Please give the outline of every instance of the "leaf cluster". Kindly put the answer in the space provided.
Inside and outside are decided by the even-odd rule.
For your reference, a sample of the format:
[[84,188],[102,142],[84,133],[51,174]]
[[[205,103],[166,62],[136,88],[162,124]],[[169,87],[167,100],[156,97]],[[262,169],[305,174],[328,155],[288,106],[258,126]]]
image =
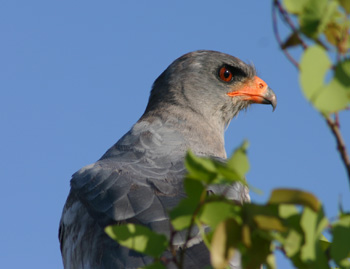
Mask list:
[[[348,107],[350,103],[350,61],[349,57],[350,39],[350,22],[349,18],[350,10],[350,2],[347,0],[283,0],[286,11],[294,17],[289,22],[291,29],[291,33],[281,46],[283,50],[301,45],[305,50],[299,65],[300,71],[300,81],[304,95],[313,105],[317,110],[324,114],[335,113]],[[297,27],[292,24],[293,20],[297,22]],[[283,13],[286,19],[289,14]]]
[[[211,264],[215,268],[226,268],[233,257],[240,251],[243,268],[259,268],[262,263],[268,268],[275,268],[275,251],[282,251],[297,268],[330,268],[330,262],[334,262],[341,268],[350,268],[349,256],[350,252],[350,214],[342,213],[336,223],[330,224],[328,219],[324,215],[322,205],[318,199],[310,193],[293,189],[274,189],[266,204],[246,203],[241,203],[226,198],[226,191],[234,184],[246,185],[244,177],[249,168],[249,164],[246,152],[248,143],[243,143],[226,163],[206,158],[200,158],[189,152],[186,158],[186,165],[188,173],[184,181],[184,187],[187,195],[169,214],[174,232],[188,231],[186,241],[181,251],[186,251],[187,244],[195,235],[190,231],[195,227],[199,228],[202,239],[210,251]],[[168,262],[163,253],[172,249],[172,239],[156,233],[143,226],[132,224],[107,226],[106,233],[123,246],[130,248],[143,254],[154,257],[154,263],[146,267],[156,269],[164,268]],[[183,264],[183,255],[173,254],[172,260],[181,269]],[[328,230],[333,236],[333,242],[328,242],[322,234]],[[223,191],[219,193],[212,193],[213,185],[220,185]]]

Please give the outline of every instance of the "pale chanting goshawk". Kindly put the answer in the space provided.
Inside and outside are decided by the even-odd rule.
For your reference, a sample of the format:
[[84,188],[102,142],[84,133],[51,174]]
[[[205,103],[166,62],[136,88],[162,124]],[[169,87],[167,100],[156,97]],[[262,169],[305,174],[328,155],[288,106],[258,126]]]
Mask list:
[[[270,104],[275,108],[277,101],[274,93],[263,80],[257,77],[254,67],[232,56],[214,51],[201,50],[186,54],[174,61],[154,82],[145,112],[132,128],[96,162],[81,169],[72,176],[71,189],[63,210],[59,231],[59,237],[64,266],[66,269],[89,268],[139,268],[152,262],[152,258],[141,254],[121,246],[106,235],[104,229],[107,225],[131,223],[144,225],[156,232],[170,236],[170,226],[168,212],[184,198],[183,179],[185,174],[184,159],[186,153],[190,148],[197,156],[208,156],[225,160],[224,132],[233,117],[253,103]],[[210,263],[210,255],[197,230],[195,230],[184,259],[184,268],[203,268]],[[248,189],[239,183],[233,185],[225,195],[230,199],[243,202],[249,199]],[[180,248],[185,243],[185,233],[179,233],[174,240],[175,248]],[[240,261],[239,257],[231,261],[231,268],[240,268]],[[176,268],[172,262],[166,264],[166,268]],[[220,188],[213,187],[212,192],[220,192]]]

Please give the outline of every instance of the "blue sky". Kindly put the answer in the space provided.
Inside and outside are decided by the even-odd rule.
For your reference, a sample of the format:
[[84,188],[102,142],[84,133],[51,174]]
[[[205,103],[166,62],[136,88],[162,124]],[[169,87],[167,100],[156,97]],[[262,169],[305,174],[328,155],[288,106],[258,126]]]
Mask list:
[[[185,53],[199,49],[211,49],[231,54],[255,65],[261,78],[267,82],[277,95],[279,105],[273,114],[269,106],[255,105],[232,121],[226,133],[226,148],[229,155],[245,138],[250,141],[249,155],[252,166],[247,179],[254,186],[264,191],[263,195],[251,194],[253,200],[260,202],[266,201],[271,190],[278,187],[302,188],[315,194],[324,202],[327,217],[334,218],[337,213],[339,199],[343,202],[345,208],[349,211],[349,188],[344,167],[339,158],[334,139],[322,118],[303,97],[299,87],[297,71],[287,60],[279,49],[272,32],[271,1],[108,1],[3,1],[0,6],[0,121],[1,127],[0,160],[1,186],[0,205],[1,209],[0,226],[0,268],[62,268],[57,233],[61,211],[68,193],[70,176],[81,167],[95,161],[135,123],[144,111],[153,81],[173,60]],[[350,148],[350,112],[340,112],[341,128],[346,142]],[[278,255],[279,268],[291,268],[290,264]]]

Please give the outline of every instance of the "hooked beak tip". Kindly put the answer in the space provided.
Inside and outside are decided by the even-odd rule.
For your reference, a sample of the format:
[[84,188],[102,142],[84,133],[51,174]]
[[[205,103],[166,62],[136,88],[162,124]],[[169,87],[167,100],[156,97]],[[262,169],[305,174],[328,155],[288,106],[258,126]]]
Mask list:
[[271,88],[269,86],[266,93],[264,96],[264,100],[265,102],[263,103],[272,105],[273,111],[275,111],[277,104],[277,99],[275,94]]

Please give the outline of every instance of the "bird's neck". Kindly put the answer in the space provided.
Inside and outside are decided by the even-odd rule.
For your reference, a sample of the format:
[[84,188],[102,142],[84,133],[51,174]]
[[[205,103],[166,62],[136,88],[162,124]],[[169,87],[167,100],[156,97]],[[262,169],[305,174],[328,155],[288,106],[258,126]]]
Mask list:
[[217,157],[222,158],[226,158],[226,154],[224,144],[224,127],[220,128],[211,121],[207,121],[195,113],[184,113],[183,109],[181,112],[177,109],[171,110],[169,106],[165,111],[163,108],[162,113],[157,113],[156,111],[145,113],[136,124],[132,127],[130,131],[126,134],[113,146],[103,155],[101,159],[112,158],[122,155],[130,151],[136,153],[135,156],[143,156],[147,158],[167,160],[170,162],[176,162],[185,155],[188,150],[192,150],[197,155]]
[[171,150],[184,154],[190,149],[195,153],[199,155],[212,156],[226,158],[226,154],[224,144],[224,132],[225,126],[220,121],[216,121],[212,119],[206,119],[200,114],[193,111],[183,111],[189,108],[183,108],[167,106],[167,108],[163,108],[161,114],[156,111],[145,113],[138,122],[134,125],[133,130],[141,130],[144,132],[154,133],[154,137],[158,135],[163,147],[167,147]]

